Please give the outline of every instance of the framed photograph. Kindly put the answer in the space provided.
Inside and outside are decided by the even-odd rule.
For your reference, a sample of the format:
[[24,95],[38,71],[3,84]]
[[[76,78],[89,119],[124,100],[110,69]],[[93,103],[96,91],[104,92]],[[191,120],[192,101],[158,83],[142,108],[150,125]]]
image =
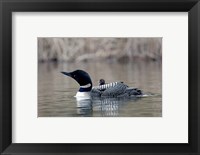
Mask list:
[[200,26],[200,0],[156,1],[137,1],[133,0],[127,1],[118,0],[80,1],[58,0],[1,0],[0,5],[0,51],[1,67],[0,72],[1,116],[0,135],[1,139],[0,148],[1,154],[89,154],[199,154],[200,141],[199,130],[199,119],[198,93],[199,46]]

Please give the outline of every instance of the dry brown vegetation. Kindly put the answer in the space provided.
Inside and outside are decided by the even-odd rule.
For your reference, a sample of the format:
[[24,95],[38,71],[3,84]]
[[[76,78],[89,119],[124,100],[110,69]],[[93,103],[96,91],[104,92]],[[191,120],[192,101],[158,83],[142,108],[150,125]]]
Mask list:
[[38,62],[60,61],[75,62],[86,61],[90,60],[91,61],[105,60],[114,61],[126,61],[143,60],[162,61],[162,38],[57,38],[51,37],[53,38],[38,38]]

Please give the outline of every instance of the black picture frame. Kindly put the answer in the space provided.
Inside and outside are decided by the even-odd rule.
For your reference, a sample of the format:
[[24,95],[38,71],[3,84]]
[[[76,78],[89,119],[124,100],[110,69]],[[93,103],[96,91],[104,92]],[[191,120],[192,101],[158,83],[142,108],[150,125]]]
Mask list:
[[[0,0],[0,150],[1,154],[64,154],[120,154],[138,154],[143,155],[164,154],[183,155],[190,154],[194,155],[200,153],[200,105],[198,104],[200,100],[200,93],[199,89],[200,83],[199,78],[200,70],[200,1],[198,0]],[[177,144],[173,143],[167,144],[129,144],[61,144],[30,144],[12,143],[12,12],[48,12],[81,11],[97,11],[104,12],[102,11],[129,12],[188,12],[189,23],[189,50],[189,102],[189,144]],[[178,108],[177,113],[178,115]]]

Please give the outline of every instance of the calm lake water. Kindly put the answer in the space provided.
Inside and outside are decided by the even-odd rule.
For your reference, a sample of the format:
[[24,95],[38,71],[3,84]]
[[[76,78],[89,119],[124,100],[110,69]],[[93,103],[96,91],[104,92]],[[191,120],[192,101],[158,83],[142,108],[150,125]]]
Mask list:
[[[80,63],[38,63],[38,117],[162,117],[162,64],[157,62],[148,62],[126,63],[107,63],[84,62]],[[81,69],[87,71],[90,75],[94,86],[97,85],[100,78],[104,78],[107,83],[117,81],[122,81],[131,87],[136,87],[140,89],[144,92],[154,94],[153,96],[148,96],[140,98],[122,99],[109,98],[90,100],[77,101],[75,97],[74,97],[79,88],[79,86],[77,82],[71,78],[63,75],[59,71],[72,71],[77,69]]]

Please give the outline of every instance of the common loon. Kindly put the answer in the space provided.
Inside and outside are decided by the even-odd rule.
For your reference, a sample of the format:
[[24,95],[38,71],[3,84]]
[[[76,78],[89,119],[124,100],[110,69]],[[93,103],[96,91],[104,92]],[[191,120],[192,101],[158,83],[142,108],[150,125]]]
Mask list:
[[75,97],[93,98],[94,97],[132,97],[130,96],[138,97],[142,95],[143,95],[142,91],[136,88],[132,88],[127,86],[127,85],[122,82],[114,82],[106,84],[104,79],[100,79],[99,84],[99,86],[97,86],[93,87],[91,78],[90,77],[88,73],[82,70],[76,70],[72,72],[60,72],[63,74],[68,76],[72,78],[78,82],[80,86],[79,90],[76,95]]

